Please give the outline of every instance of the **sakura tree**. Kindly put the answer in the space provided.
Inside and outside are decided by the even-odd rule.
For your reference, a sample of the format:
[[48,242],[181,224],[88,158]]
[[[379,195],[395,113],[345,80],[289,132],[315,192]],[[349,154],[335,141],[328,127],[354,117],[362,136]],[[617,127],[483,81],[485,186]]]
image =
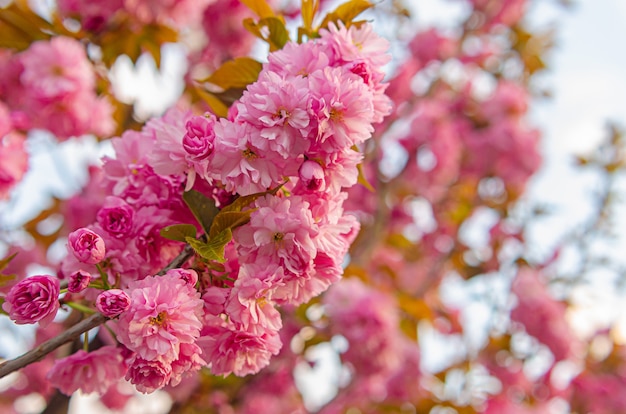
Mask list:
[[[541,165],[540,132],[529,123],[527,114],[534,92],[532,80],[543,68],[550,37],[527,30],[524,20],[529,1],[456,0],[466,12],[456,31],[413,26],[407,3],[351,0],[341,4],[315,0],[93,1],[71,0],[51,4],[14,0],[0,10],[0,197],[10,203],[30,165],[26,145],[41,133],[54,135],[57,146],[95,136],[110,151],[86,172],[87,185],[71,197],[56,197],[29,221],[2,232],[0,299],[5,321],[34,328],[18,332],[30,340],[22,355],[2,355],[0,407],[7,413],[22,411],[21,401],[38,397],[44,413],[66,412],[73,395],[93,393],[108,410],[128,411],[138,394],[166,394],[169,402],[160,412],[273,413],[512,412],[621,412],[625,403],[619,392],[606,393],[622,386],[623,348],[613,343],[611,352],[597,357],[590,341],[575,335],[566,317],[571,279],[565,285],[553,258],[537,260],[528,249],[524,229],[535,216],[523,212],[528,181]],[[114,92],[122,86],[112,74],[118,61],[150,56],[158,69],[167,43],[176,43],[187,51],[183,91],[175,105],[147,120]],[[486,287],[491,319],[477,331],[466,308],[445,299],[442,291],[452,285],[476,284]],[[580,159],[610,175],[622,167],[619,131],[614,130],[605,152]],[[332,393],[321,396],[312,384],[316,353],[335,357]],[[456,343],[456,355],[439,368],[427,368],[426,337],[437,331],[440,343]],[[609,205],[608,197],[597,217],[603,217]]]

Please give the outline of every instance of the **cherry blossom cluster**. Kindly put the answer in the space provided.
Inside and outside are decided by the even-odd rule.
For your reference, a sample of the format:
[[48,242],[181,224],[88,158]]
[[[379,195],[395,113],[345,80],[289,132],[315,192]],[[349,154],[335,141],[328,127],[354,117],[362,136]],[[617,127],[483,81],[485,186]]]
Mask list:
[[0,99],[5,102],[9,109],[13,127],[20,130],[24,130],[36,128],[48,130],[61,140],[90,133],[100,136],[107,136],[113,132],[112,107],[107,100],[96,95],[96,77],[94,67],[88,59],[85,46],[78,41],[68,37],[57,36],[50,39],[34,42],[27,50],[14,54],[7,52],[0,54]]
[[[4,309],[16,323],[49,323],[58,311],[60,293],[62,306],[89,308],[106,316],[116,341],[92,352],[81,351],[56,361],[47,378],[63,392],[104,392],[123,377],[145,393],[181,382],[185,376],[207,365],[214,375],[246,375],[258,372],[280,351],[282,319],[277,306],[295,306],[309,301],[341,278],[343,260],[360,227],[355,217],[344,213],[345,189],[357,184],[361,145],[372,136],[374,125],[392,110],[390,100],[385,96],[382,66],[389,61],[387,41],[377,36],[369,25],[347,27],[333,24],[318,39],[301,44],[288,42],[284,49],[271,53],[258,78],[231,108],[227,118],[219,119],[211,114],[197,115],[178,107],[148,121],[142,131],[129,131],[112,140],[115,156],[105,158],[101,175],[93,176],[105,191],[94,222],[68,234],[68,256],[62,262],[60,276],[68,286],[61,292],[58,278],[45,275],[27,278],[15,285],[5,298]],[[177,268],[160,273],[181,251],[181,242],[162,237],[161,229],[175,224],[196,222],[182,198],[185,191],[199,193],[221,210],[243,196],[251,199],[241,210],[249,219],[232,229],[232,240],[224,246],[224,263],[195,256]],[[196,223],[196,236],[201,237],[204,229]]]

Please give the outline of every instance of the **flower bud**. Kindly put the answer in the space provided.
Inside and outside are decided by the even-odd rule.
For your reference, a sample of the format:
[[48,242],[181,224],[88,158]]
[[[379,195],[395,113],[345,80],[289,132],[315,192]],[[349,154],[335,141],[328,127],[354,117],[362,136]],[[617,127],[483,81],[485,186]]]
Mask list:
[[215,123],[215,116],[208,114],[205,116],[195,116],[188,120],[186,124],[186,133],[183,138],[183,147],[189,155],[196,159],[202,159],[207,157],[213,152],[213,142],[215,138],[213,127]]
[[192,269],[187,269],[178,268],[172,269],[167,271],[165,275],[177,277],[183,280],[187,284],[193,287],[195,286],[198,280],[198,275],[196,271]]
[[314,191],[324,191],[326,186],[325,184],[323,167],[318,163],[314,161],[310,160],[305,160],[302,164],[299,169],[299,175],[300,179],[305,187],[309,190]]
[[68,239],[68,245],[70,250],[81,263],[94,264],[101,262],[104,258],[105,254],[105,245],[103,240],[99,235],[92,231],[85,228],[81,228],[69,234]]
[[13,286],[7,295],[2,306],[3,310],[8,313],[10,318],[18,324],[30,324],[38,322],[44,327],[54,319],[59,307],[58,299],[60,291],[60,284],[58,278],[48,275],[36,275],[25,279]]
[[112,318],[120,314],[129,308],[131,300],[128,294],[122,290],[118,289],[109,289],[111,290],[103,291],[96,299],[96,307],[99,312],[108,318]]
[[79,270],[74,272],[69,276],[68,289],[69,293],[78,293],[86,289],[89,284],[91,280],[91,274],[83,270]]

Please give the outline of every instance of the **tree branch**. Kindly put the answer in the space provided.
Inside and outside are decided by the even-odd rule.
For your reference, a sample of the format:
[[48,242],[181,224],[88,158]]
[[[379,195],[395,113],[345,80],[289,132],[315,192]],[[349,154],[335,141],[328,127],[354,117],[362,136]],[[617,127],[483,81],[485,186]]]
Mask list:
[[[76,324],[58,336],[51,339],[43,343],[19,357],[12,360],[8,360],[0,364],[0,379],[7,375],[32,363],[36,362],[44,358],[48,354],[66,343],[74,340],[84,333],[104,323],[108,319],[99,313],[95,313],[88,318]],[[180,253],[165,267],[157,274],[162,275],[167,271],[181,266],[192,256],[194,252],[190,245],[186,245]]]
[[19,357],[14,359],[3,362],[0,366],[0,378],[9,374],[30,364],[40,360],[48,354],[66,343],[74,340],[87,331],[100,325],[106,321],[106,317],[99,313],[95,313],[88,318],[74,325],[66,331],[59,335],[43,343]]

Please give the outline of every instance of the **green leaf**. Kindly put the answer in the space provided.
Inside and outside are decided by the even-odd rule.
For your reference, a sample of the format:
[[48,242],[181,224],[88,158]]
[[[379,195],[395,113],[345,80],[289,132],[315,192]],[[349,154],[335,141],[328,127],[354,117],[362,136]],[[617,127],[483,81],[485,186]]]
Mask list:
[[14,48],[18,50],[23,50],[29,47],[32,42],[39,40],[49,39],[54,31],[51,24],[31,10],[26,1],[15,1],[4,8],[0,8],[0,47]]
[[348,27],[353,24],[354,18],[368,9],[374,6],[370,1],[364,0],[353,0],[340,5],[332,12],[328,13],[319,28],[327,28],[331,22],[343,22],[346,27]]
[[189,224],[178,224],[165,227],[160,230],[160,235],[167,239],[176,241],[185,242],[187,237],[195,237],[197,232],[196,226]]
[[371,185],[365,176],[363,169],[362,164],[358,164],[357,167],[358,173],[358,177],[357,182],[362,185],[371,192],[375,192],[375,188]]
[[223,231],[227,229],[231,229],[232,230],[249,222],[251,213],[256,210],[248,210],[244,212],[236,211],[223,211],[218,214],[215,218],[211,227],[209,235],[211,240]]
[[14,259],[17,254],[17,252],[1,260],[0,261],[0,272],[4,270],[13,259]]
[[285,184],[281,184],[281,185],[273,189],[263,192],[256,193],[244,196],[241,196],[236,199],[230,204],[222,208],[221,212],[235,211],[239,212],[244,208],[248,206],[258,198],[270,194],[275,195],[278,191]]
[[5,285],[16,278],[15,274],[6,275],[1,272],[7,267],[10,262],[17,254],[17,252],[1,260],[0,261],[0,287]]
[[219,213],[219,209],[217,208],[213,199],[207,197],[198,191],[190,190],[190,191],[183,193],[183,199],[204,231],[204,232],[208,234],[215,216]]
[[254,12],[258,16],[263,19],[263,18],[272,17],[276,16],[270,5],[264,0],[241,0],[241,2]]
[[319,9],[319,0],[301,0],[301,13],[303,21],[303,28],[308,31],[311,31],[313,28],[313,20]]
[[215,85],[225,90],[233,88],[244,88],[258,79],[258,76],[262,69],[262,64],[254,59],[247,57],[240,57],[226,62],[212,74],[207,78],[198,82],[207,82]]
[[208,260],[212,260],[224,263],[226,260],[224,256],[225,245],[232,240],[232,232],[229,227],[227,228],[211,239],[206,243],[205,243],[192,237],[187,237],[186,240],[196,253]]
[[198,87],[195,90],[200,98],[209,106],[215,115],[222,118],[227,117],[229,105],[225,104],[221,99],[219,99],[218,95],[207,91]]
[[260,20],[259,22],[254,22],[254,20],[250,18],[244,19],[243,23],[245,28],[257,37],[267,42],[270,47],[270,51],[275,51],[283,48],[285,44],[289,41],[289,33],[286,28],[285,25],[281,19],[274,17],[269,17]]

